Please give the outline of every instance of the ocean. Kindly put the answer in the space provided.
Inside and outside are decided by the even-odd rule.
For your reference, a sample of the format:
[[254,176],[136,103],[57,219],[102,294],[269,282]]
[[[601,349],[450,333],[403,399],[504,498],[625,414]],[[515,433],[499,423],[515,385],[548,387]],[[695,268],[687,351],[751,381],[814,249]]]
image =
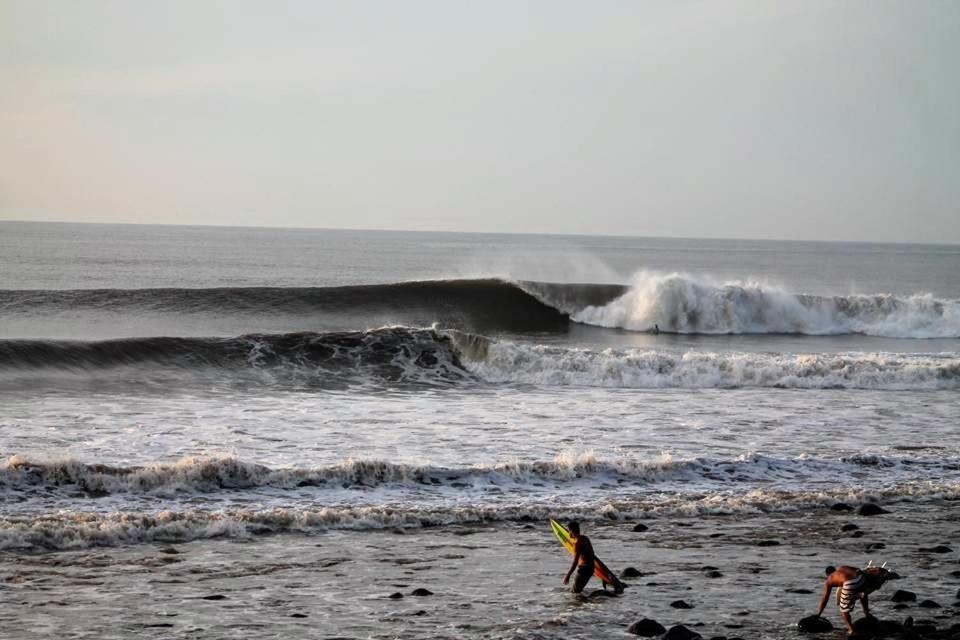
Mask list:
[[[641,617],[690,626],[706,637],[797,638],[796,619],[815,611],[825,565],[890,561],[906,587],[941,602],[932,623],[957,622],[958,554],[948,546],[960,532],[960,246],[0,222],[0,522],[0,622],[8,638],[118,638],[586,638],[619,634]],[[574,598],[560,583],[569,561],[547,525],[549,518],[581,520],[599,555],[617,572],[630,565],[642,573],[620,598]],[[842,509],[875,502],[890,513],[868,518]],[[693,609],[670,607],[681,598]]]

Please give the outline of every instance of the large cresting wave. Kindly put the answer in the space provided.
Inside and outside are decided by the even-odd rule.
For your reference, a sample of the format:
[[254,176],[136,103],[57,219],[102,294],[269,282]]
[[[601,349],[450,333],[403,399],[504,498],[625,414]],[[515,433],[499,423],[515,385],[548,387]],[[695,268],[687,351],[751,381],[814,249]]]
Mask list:
[[664,274],[642,272],[635,276],[633,286],[623,295],[605,304],[588,306],[571,314],[574,320],[586,324],[637,331],[651,331],[656,326],[662,331],[692,334],[789,334],[822,335],[858,334],[899,338],[960,338],[960,301],[938,299],[927,293],[901,297],[888,294],[829,296],[794,293],[773,285],[747,282],[716,283],[708,279],[678,273]]

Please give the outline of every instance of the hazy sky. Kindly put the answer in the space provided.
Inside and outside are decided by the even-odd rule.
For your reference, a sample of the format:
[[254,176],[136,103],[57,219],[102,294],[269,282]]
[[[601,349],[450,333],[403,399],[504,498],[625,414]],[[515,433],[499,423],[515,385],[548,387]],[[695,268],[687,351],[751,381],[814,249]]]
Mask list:
[[0,0],[0,219],[17,219],[695,236],[960,242],[960,1],[859,2],[505,1],[368,2]]

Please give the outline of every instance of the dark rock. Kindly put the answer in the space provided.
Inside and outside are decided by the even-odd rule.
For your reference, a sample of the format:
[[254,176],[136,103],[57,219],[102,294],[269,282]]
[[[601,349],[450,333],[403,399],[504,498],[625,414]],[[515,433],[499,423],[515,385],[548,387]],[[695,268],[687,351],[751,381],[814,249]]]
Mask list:
[[142,625],[146,628],[172,628],[174,625],[171,623],[151,623]]
[[853,511],[853,507],[845,503],[839,502],[832,505],[830,509],[834,511],[844,512],[848,512]]
[[719,538],[724,536],[726,534],[718,532],[714,532],[716,533],[712,533],[707,537],[712,538]]
[[409,615],[413,616],[417,616],[416,617],[427,615],[427,611],[425,610],[418,610],[414,612]]
[[840,530],[843,532],[856,531],[860,529],[858,525],[850,523],[841,526]]
[[958,600],[960,600],[960,590],[959,588],[956,594],[955,593],[955,598]]
[[878,505],[874,503],[865,503],[858,508],[857,513],[862,516],[871,516],[889,513],[889,512]]
[[294,613],[289,616],[292,618],[307,618],[308,616],[307,614],[299,613]]
[[921,548],[918,550],[922,552],[933,553],[951,553],[952,549],[945,545],[939,545],[934,547],[928,548]]
[[909,608],[910,605],[909,605],[905,603],[898,603],[892,606],[892,608],[896,610],[901,610]]
[[410,595],[419,597],[430,596],[434,595],[434,593],[424,588],[418,588],[413,590]]
[[857,530],[859,531],[854,531],[851,535],[852,538],[860,538],[864,536],[864,532]]
[[833,630],[833,626],[829,620],[817,615],[810,615],[798,621],[797,625],[800,631],[811,633],[819,633]]
[[693,606],[686,602],[682,600],[677,600],[670,603],[670,607],[678,609],[692,609]]
[[813,592],[812,590],[804,588],[792,588],[784,590],[788,593],[803,594],[812,594]]
[[387,597],[390,599],[400,599],[404,597],[402,593],[398,592],[396,592],[391,594]]
[[218,601],[227,599],[226,595],[218,594],[213,594],[215,595],[204,596],[200,599],[211,601]]
[[701,566],[701,570],[705,572],[710,571],[714,571],[719,569],[719,567],[714,566],[710,565],[706,565],[702,567]]
[[[960,578],[960,570],[956,570],[949,573],[950,577]],[[960,595],[958,595],[958,599],[960,599]]]
[[621,576],[623,578],[629,578],[640,577],[645,574],[633,567],[627,567],[622,571]]
[[720,571],[714,570],[710,571],[707,571],[704,575],[708,578],[718,578],[723,577],[723,575]]
[[898,590],[893,593],[891,597],[891,601],[896,602],[915,602],[917,599],[916,594],[913,592],[905,590]]
[[940,604],[932,600],[927,599],[919,602],[917,606],[921,608],[936,609],[942,608]]
[[663,640],[693,640],[702,638],[702,636],[682,625],[675,625],[669,629],[663,637]]
[[159,550],[160,553],[169,554],[180,554],[181,552],[177,549],[171,546],[167,546],[160,549]]
[[666,632],[666,628],[654,620],[645,618],[634,623],[628,628],[628,632],[635,635],[643,637],[651,637],[658,636]]
[[904,632],[904,626],[898,622],[890,620],[882,620],[878,618],[870,618],[864,617],[854,621],[853,625],[854,629],[854,634],[849,637],[853,638],[856,637],[863,638],[886,637],[898,634]]
[[632,531],[637,532],[644,532],[648,530],[649,528],[648,526],[641,523],[637,523],[632,529]]
[[767,547],[778,546],[782,543],[776,540],[763,540],[759,542],[758,541],[757,546],[760,547]]

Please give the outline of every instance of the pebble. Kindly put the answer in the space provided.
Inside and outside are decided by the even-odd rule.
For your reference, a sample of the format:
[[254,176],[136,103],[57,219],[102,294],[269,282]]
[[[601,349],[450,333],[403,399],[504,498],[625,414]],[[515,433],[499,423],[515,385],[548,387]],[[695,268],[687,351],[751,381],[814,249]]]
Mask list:
[[798,621],[797,626],[801,631],[815,633],[829,631],[833,629],[832,623],[825,618],[815,615],[810,615]]

